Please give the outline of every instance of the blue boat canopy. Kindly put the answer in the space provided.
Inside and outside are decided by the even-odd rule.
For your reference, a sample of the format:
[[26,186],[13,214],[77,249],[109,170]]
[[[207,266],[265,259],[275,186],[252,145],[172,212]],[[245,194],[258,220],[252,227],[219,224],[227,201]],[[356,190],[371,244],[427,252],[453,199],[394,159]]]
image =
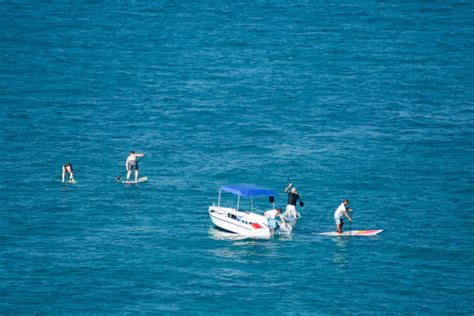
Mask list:
[[260,188],[245,184],[242,184],[238,185],[233,185],[223,186],[219,189],[222,191],[245,197],[263,197],[276,196],[278,195],[276,191]]

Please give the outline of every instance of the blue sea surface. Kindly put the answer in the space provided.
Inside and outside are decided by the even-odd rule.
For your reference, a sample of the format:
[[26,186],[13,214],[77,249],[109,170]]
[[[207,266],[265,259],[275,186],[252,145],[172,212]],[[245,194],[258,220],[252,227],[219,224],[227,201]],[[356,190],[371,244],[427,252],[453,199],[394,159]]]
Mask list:
[[[402,314],[474,314],[474,219],[472,201],[474,194],[474,5],[472,1],[201,1],[5,1],[0,3],[0,144],[3,174],[0,184],[0,314],[261,314],[265,315]],[[303,216],[290,238],[278,237],[268,240],[239,240],[224,238],[209,220],[207,208],[216,202],[220,185],[246,183],[280,191],[276,204],[285,207],[287,178],[292,178],[306,205],[299,210]],[[353,211],[352,229],[384,229],[377,237],[331,238],[317,233],[335,230],[333,212],[343,198],[349,198]],[[149,182],[134,186],[115,183],[114,178],[123,172],[129,150],[146,153],[140,165],[140,176],[149,176]],[[61,164],[73,163],[78,185],[60,184]]]

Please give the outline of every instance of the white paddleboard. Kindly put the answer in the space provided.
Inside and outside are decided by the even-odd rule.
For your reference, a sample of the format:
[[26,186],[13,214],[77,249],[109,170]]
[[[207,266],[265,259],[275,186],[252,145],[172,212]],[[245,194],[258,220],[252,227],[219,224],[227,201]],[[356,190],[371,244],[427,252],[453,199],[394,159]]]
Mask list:
[[353,230],[351,231],[346,231],[341,234],[339,234],[336,232],[327,232],[321,233],[318,235],[329,236],[373,236],[378,234],[384,230]]
[[141,177],[136,181],[129,181],[125,180],[121,181],[122,183],[127,184],[136,184],[140,183],[145,182],[148,180],[148,177]]
[[64,182],[62,180],[61,183],[66,184],[77,184],[77,181],[75,180],[68,180]]

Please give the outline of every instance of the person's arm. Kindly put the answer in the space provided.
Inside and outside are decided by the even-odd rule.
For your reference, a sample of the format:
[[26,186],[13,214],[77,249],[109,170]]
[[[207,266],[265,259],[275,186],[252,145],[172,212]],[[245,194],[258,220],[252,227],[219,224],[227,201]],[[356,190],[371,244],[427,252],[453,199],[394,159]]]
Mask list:
[[343,211],[343,212],[345,216],[350,220],[348,221],[352,221],[352,219],[348,214],[346,210]]
[[65,180],[65,168],[63,164],[62,169],[62,182],[66,181]]
[[281,222],[285,227],[286,225],[286,223],[283,216],[280,214],[279,217]]
[[292,187],[292,184],[291,181],[285,189],[284,191],[286,194],[291,187]]
[[145,155],[143,154],[136,154],[137,157],[143,157]]
[[126,164],[126,170],[129,171],[129,164],[130,156],[129,156],[126,161],[125,166]]

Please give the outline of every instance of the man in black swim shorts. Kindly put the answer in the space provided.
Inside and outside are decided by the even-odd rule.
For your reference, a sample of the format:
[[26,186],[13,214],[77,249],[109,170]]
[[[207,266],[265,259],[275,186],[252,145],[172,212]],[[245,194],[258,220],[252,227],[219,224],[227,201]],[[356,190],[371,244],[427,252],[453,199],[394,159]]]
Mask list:
[[131,171],[134,170],[135,172],[135,181],[139,180],[138,179],[138,168],[137,157],[142,157],[145,155],[140,153],[136,153],[133,151],[131,151],[126,161],[127,179],[127,181],[131,181],[128,179],[130,179]]
[[74,174],[72,164],[68,163],[67,163],[62,166],[62,182],[66,181],[65,180],[66,174],[69,174],[69,182],[71,183],[75,183]]

